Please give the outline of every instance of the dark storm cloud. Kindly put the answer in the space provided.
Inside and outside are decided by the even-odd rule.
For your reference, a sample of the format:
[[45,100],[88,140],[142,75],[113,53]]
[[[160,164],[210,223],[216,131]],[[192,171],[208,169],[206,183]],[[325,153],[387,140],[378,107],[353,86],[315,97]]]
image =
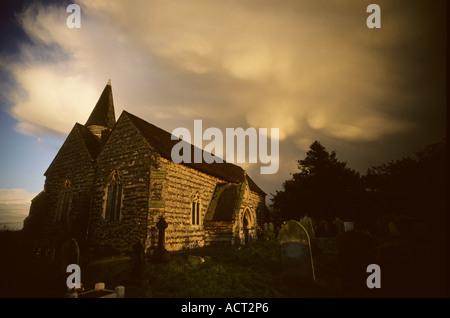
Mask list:
[[[84,123],[108,78],[112,79],[117,115],[125,109],[169,131],[177,127],[192,128],[194,119],[202,119],[205,127],[249,127],[280,128],[280,170],[276,175],[262,176],[258,174],[259,165],[246,165],[250,175],[268,192],[273,192],[296,168],[296,160],[301,159],[312,142],[317,139],[330,150],[336,150],[339,158],[348,161],[350,166],[363,171],[370,165],[377,164],[408,154],[426,144],[437,141],[445,135],[445,12],[443,2],[415,1],[377,1],[381,8],[382,28],[371,30],[366,27],[366,1],[331,1],[132,1],[80,1],[82,12],[82,29],[67,29],[65,8],[34,6],[20,16],[21,24],[34,43],[22,45],[19,58],[6,66],[26,94],[18,94],[18,90],[9,90],[9,97],[13,105],[10,112],[20,122],[18,130],[35,136],[53,130],[65,135],[76,121]],[[57,48],[51,61],[38,58],[39,53],[52,47]],[[71,116],[60,116],[61,112]]]

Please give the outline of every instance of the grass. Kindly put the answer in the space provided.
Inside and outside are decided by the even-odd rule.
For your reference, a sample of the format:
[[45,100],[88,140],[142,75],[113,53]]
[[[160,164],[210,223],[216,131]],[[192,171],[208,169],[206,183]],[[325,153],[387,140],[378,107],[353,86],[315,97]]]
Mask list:
[[[285,275],[282,269],[279,244],[275,241],[260,241],[244,246],[207,247],[170,253],[170,262],[163,264],[147,263],[143,271],[138,276],[133,270],[133,258],[125,257],[96,262],[89,265],[81,264],[81,281],[88,291],[98,282],[104,282],[109,290],[120,285],[125,286],[125,296],[136,298],[148,297],[155,298],[275,298],[308,297],[339,297],[340,285],[340,272],[337,265],[336,238],[319,238],[313,255],[316,277],[314,284],[307,284],[293,280]],[[0,297],[64,297],[66,280],[69,275],[47,260],[31,258],[23,253],[23,248],[20,244],[19,233],[0,233],[0,252],[3,257],[0,263]],[[191,265],[188,261],[189,254],[205,257],[205,262],[198,265]]]
[[[246,246],[234,246],[201,248],[172,253],[170,262],[166,264],[158,264],[148,263],[143,273],[139,278],[133,278],[131,262],[126,266],[122,265],[120,269],[112,271],[109,279],[102,273],[102,281],[106,281],[108,286],[126,285],[126,297],[175,298],[276,298],[299,297],[334,297],[339,296],[339,271],[337,265],[337,259],[335,238],[318,239],[319,250],[315,251],[314,261],[317,280],[312,284],[307,284],[294,280],[283,273],[279,246],[276,241],[262,242],[256,242]],[[188,262],[188,255],[195,255],[205,257],[206,261],[202,264],[192,265]],[[94,280],[100,276],[90,275],[89,279]],[[142,286],[141,281],[149,282],[147,286]]]
[[[276,240],[255,242],[245,246],[208,247],[170,253],[170,262],[163,264],[156,264],[148,261],[142,271],[135,272],[133,257],[99,258],[87,265],[81,258],[81,280],[87,291],[91,290],[97,282],[105,283],[107,289],[112,289],[116,286],[125,286],[125,297],[140,298],[270,298],[385,297],[442,297],[445,293],[442,275],[445,271],[445,263],[442,259],[440,245],[413,241],[397,240],[381,241],[377,243],[375,263],[382,268],[382,288],[377,290],[367,288],[365,281],[368,275],[362,265],[363,272],[352,276],[345,269],[352,268],[352,262],[359,263],[357,259],[347,258],[351,261],[344,267],[342,261],[343,254],[337,243],[337,237],[318,238],[312,250],[316,280],[312,283],[301,282],[287,275],[283,269],[279,244]],[[29,257],[30,248],[21,242],[20,232],[0,232],[0,298],[47,297],[56,298],[65,296],[67,273],[60,267],[46,259]],[[197,265],[190,264],[187,258],[191,255],[205,257],[205,262]],[[356,281],[359,285],[348,285]]]

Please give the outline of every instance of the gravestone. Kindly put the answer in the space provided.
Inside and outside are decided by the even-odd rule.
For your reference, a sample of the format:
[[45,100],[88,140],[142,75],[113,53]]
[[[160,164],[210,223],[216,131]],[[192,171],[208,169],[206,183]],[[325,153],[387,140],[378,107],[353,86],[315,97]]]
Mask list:
[[270,239],[274,239],[275,237],[274,225],[271,221],[269,224],[269,229],[268,227]]
[[313,282],[315,278],[313,262],[311,250],[311,245],[309,235],[305,228],[297,221],[290,220],[290,221],[285,222],[279,232],[278,237],[281,249],[281,259],[284,272],[289,277],[304,282]]
[[67,266],[71,264],[77,264],[79,265],[80,252],[79,247],[77,241],[73,238],[70,239],[65,241],[62,246],[61,249],[60,264],[61,268],[61,272],[65,274],[66,272]]
[[264,230],[264,238],[266,241],[270,241],[271,240],[275,237],[274,230],[274,226],[272,222],[268,223],[267,222],[263,224]]
[[329,221],[325,220],[319,220],[317,224],[317,229],[316,233],[318,237],[331,237],[337,235],[336,228],[331,226]]
[[315,253],[319,250],[316,238],[315,233],[313,226],[313,223],[311,218],[305,215],[304,217],[300,219],[300,224],[305,228],[308,233],[312,250],[313,255],[317,255]]
[[312,220],[310,217],[306,216],[304,216],[304,217],[300,219],[300,223],[307,231],[309,235],[310,241],[312,242],[316,240],[315,233],[313,226]]
[[158,229],[158,250],[165,250],[165,231],[168,226],[167,222],[165,221],[164,217],[161,217],[157,223],[156,226]]
[[166,263],[170,261],[170,256],[168,252],[165,248],[165,231],[169,224],[165,221],[164,217],[160,217],[157,223],[156,222],[156,226],[158,230],[158,245],[156,250],[154,254],[154,260],[158,263]]
[[354,229],[354,223],[352,222],[347,222],[345,220],[343,223],[345,233],[346,232],[350,231]]
[[133,247],[133,252],[132,263],[133,261],[132,274],[133,278],[138,279],[142,279],[145,275],[146,266],[145,247],[145,243],[137,242]]
[[397,227],[393,221],[392,221],[387,224],[387,225],[389,232],[391,236],[398,237],[400,236],[400,232],[398,231]]
[[[124,298],[125,296],[125,287],[123,286],[116,286],[114,290],[112,290],[106,289],[105,284],[106,283],[101,283],[96,283],[94,289],[89,291],[84,292],[77,295],[77,298]],[[74,298],[70,295],[65,296],[67,297]]]
[[119,298],[124,298],[125,296],[125,287],[123,286],[116,286],[114,290],[116,294],[116,297]]
[[335,221],[336,228],[336,232],[337,236],[341,236],[345,231],[344,230],[344,225],[342,220],[338,218],[336,218]]
[[188,255],[188,259],[187,259],[189,264],[193,266],[196,266],[201,264],[205,262],[205,258],[198,256],[192,255]]

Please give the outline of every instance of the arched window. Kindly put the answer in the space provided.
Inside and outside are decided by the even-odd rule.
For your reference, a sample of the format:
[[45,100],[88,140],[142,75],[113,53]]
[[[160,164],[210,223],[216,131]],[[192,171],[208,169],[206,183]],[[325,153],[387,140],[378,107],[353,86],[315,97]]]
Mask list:
[[196,193],[193,198],[191,206],[191,224],[194,225],[199,225],[200,223],[201,210],[201,206],[200,197],[198,193]]
[[70,180],[66,179],[63,184],[61,188],[60,193],[58,197],[57,206],[55,217],[55,222],[62,222],[64,223],[68,221],[72,198],[72,186]]
[[123,179],[120,173],[115,169],[109,176],[107,185],[106,190],[106,202],[105,206],[104,215],[105,220],[109,221],[120,220],[122,203],[123,195]]

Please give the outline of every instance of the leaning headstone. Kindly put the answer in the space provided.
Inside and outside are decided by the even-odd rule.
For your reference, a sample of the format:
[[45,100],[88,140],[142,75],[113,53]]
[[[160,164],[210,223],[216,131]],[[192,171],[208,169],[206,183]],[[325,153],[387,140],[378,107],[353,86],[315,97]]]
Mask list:
[[315,280],[314,268],[311,250],[311,245],[309,235],[305,228],[297,221],[290,220],[285,223],[280,230],[278,237],[281,249],[281,258],[283,269],[286,275],[302,282],[311,282]]
[[400,232],[398,231],[397,227],[393,221],[392,221],[387,224],[387,225],[390,235],[396,237],[400,236]]

